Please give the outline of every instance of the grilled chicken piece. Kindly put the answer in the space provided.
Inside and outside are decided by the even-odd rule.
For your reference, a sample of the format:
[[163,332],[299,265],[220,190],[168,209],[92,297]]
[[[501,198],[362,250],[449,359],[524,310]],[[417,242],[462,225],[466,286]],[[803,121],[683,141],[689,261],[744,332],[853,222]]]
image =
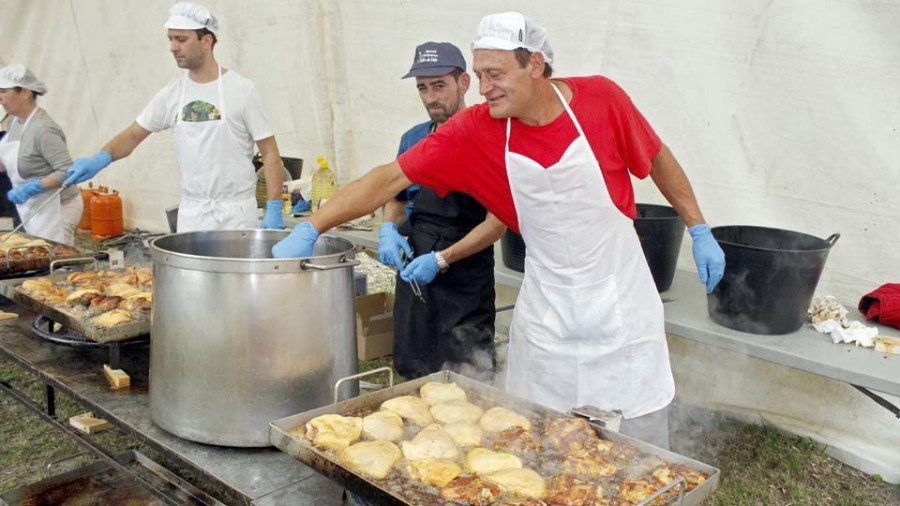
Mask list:
[[599,506],[609,503],[603,499],[603,490],[600,485],[580,480],[571,475],[565,474],[554,477],[551,481],[546,501],[553,506]]
[[128,298],[142,292],[133,286],[125,283],[120,283],[116,282],[108,285],[104,291],[105,294],[113,296],[118,296],[124,298]]
[[67,281],[75,285],[81,285],[94,282],[98,280],[97,272],[91,271],[82,271],[80,272],[75,272],[71,274],[67,277]]
[[[646,499],[660,488],[659,485],[642,478],[638,478],[625,481],[618,486],[618,494],[617,496],[620,500],[631,501],[627,504],[635,504]],[[661,495],[650,504],[662,503],[664,499]]]
[[445,424],[443,428],[451,437],[458,446],[477,446],[481,444],[483,433],[482,429],[478,425],[461,422]]
[[20,287],[21,291],[42,302],[53,305],[66,303],[67,293],[66,291],[56,286],[51,280],[42,278],[25,280]]
[[529,450],[537,452],[541,452],[541,442],[536,438],[532,432],[520,427],[513,427],[503,430],[495,435],[492,442],[492,447],[496,450],[503,450],[515,453],[524,453]]
[[[618,465],[622,466],[626,466],[632,463],[639,455],[637,449],[629,445],[620,443],[612,444],[608,451],[609,458]],[[602,445],[598,445],[597,448],[602,450]]]
[[33,292],[37,290],[45,289],[55,287],[54,283],[50,280],[45,278],[33,278],[25,280],[21,285],[20,288],[27,293]]
[[400,449],[394,444],[386,440],[360,442],[347,447],[340,454],[340,459],[351,469],[365,475],[378,479],[384,479],[392,468],[395,462],[402,457]]
[[432,424],[423,429],[410,441],[404,441],[400,443],[403,455],[408,460],[418,460],[431,458],[440,459],[456,459],[459,455],[459,451],[450,435],[446,433],[440,425],[436,424]]
[[148,286],[152,286],[153,282],[153,276],[152,269],[146,267],[136,268],[135,272],[139,284]]
[[133,321],[132,317],[129,312],[117,309],[108,311],[94,318],[92,322],[96,325],[107,328]]
[[652,472],[651,476],[655,481],[664,486],[667,485],[677,477],[680,476],[684,478],[686,483],[686,491],[691,491],[706,480],[706,476],[701,472],[681,464],[672,464],[665,466],[661,466],[657,468]]
[[451,460],[445,459],[426,459],[420,460],[407,461],[407,472],[412,479],[440,488],[445,486],[462,473],[462,468],[457,464]]
[[150,311],[152,307],[152,303],[150,298],[140,297],[131,297],[119,302],[118,309],[131,312],[142,311]]
[[403,421],[401,417],[395,413],[387,410],[382,410],[373,413],[363,418],[362,423],[362,429],[363,433],[367,438],[374,439],[383,439],[391,441],[399,441],[403,436]]
[[86,289],[78,289],[69,294],[66,299],[66,303],[72,306],[79,305],[86,306],[90,304],[91,300],[101,294],[100,290],[90,288]]
[[381,404],[381,409],[385,409],[392,411],[400,416],[404,419],[408,419],[421,427],[425,427],[434,421],[431,413],[429,404],[420,397],[408,396],[399,396],[388,400]]
[[467,396],[465,391],[454,383],[426,382],[420,389],[420,397],[431,405],[454,400],[458,400],[467,401]]
[[447,424],[459,422],[471,423],[473,424],[478,422],[484,413],[481,408],[464,400],[451,400],[432,405],[430,409],[431,413],[435,420],[443,424]]
[[475,448],[467,453],[466,458],[466,467],[472,472],[479,474],[485,474],[507,469],[522,468],[522,463],[520,459],[514,455],[507,453],[497,452],[483,448]]
[[603,453],[595,449],[583,448],[572,452],[565,453],[560,459],[560,465],[563,472],[587,478],[598,478],[612,476],[618,472],[617,466],[607,459]]
[[485,412],[478,423],[485,432],[498,432],[508,428],[518,426],[526,429],[530,429],[532,425],[530,421],[520,414],[506,408],[500,407],[494,407]]
[[575,451],[584,447],[589,443],[598,439],[594,430],[586,420],[581,418],[574,418],[570,419],[558,419],[547,421],[543,435],[549,447],[565,452]]
[[451,501],[463,501],[468,504],[474,506],[486,506],[492,504],[501,494],[501,487],[485,481],[475,475],[464,475],[456,478],[440,490],[440,495],[443,499]]
[[[326,414],[314,418],[306,423],[306,430],[305,437],[318,447],[329,448],[335,450],[343,450],[358,440],[362,431],[362,418],[356,417],[346,417],[335,414]],[[292,436],[297,433],[291,431]]]
[[117,308],[122,299],[121,297],[117,296],[100,295],[93,298],[90,303],[90,309],[100,311],[109,311]]
[[495,504],[494,506],[546,506],[550,503],[544,501],[532,498],[512,498]]
[[519,469],[506,469],[482,476],[488,481],[499,485],[503,491],[515,496],[538,499],[542,499],[546,496],[547,492],[546,484],[543,478],[536,472],[530,469],[524,468]]

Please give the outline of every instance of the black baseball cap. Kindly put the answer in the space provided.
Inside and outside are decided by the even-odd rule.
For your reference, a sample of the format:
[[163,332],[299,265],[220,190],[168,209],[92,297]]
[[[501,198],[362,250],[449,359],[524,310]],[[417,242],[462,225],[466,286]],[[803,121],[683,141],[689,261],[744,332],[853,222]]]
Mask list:
[[432,77],[446,75],[457,69],[466,71],[466,62],[460,50],[451,43],[443,42],[427,42],[416,47],[413,63],[409,72],[402,78],[417,77]]

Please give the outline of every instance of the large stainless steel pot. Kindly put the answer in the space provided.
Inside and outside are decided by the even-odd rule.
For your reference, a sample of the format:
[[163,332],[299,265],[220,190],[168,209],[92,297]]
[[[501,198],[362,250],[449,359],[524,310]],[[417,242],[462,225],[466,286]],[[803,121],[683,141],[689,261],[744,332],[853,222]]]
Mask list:
[[[355,306],[353,281],[354,247],[349,241],[324,235],[316,243],[314,257],[303,259],[272,259],[271,247],[287,235],[287,231],[249,230],[180,233],[157,238],[150,245],[154,269],[153,311],[151,321],[150,388],[150,418],[162,428],[185,439],[217,445],[248,447],[269,446],[268,422],[333,402],[334,384],[340,378],[357,373]],[[343,396],[357,395],[357,385],[344,384]]]

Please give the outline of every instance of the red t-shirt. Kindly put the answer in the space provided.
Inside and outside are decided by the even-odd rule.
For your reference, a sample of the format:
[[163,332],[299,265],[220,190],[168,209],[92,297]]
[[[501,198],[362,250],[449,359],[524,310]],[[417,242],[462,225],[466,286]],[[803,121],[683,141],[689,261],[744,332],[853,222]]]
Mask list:
[[[511,229],[518,231],[518,221],[506,171],[504,156],[506,120],[491,118],[487,103],[482,103],[457,113],[439,129],[399,156],[398,161],[408,179],[433,189],[442,196],[449,191],[460,191],[473,196]],[[633,219],[637,213],[629,173],[641,179],[649,174],[652,160],[660,151],[662,143],[649,124],[620,87],[604,76],[561,78],[573,90],[570,106],[579,122],[598,161],[612,200],[622,212]],[[554,121],[541,127],[529,126],[513,118],[510,137],[510,151],[526,156],[546,167],[555,164],[578,134],[574,124],[564,110]]]

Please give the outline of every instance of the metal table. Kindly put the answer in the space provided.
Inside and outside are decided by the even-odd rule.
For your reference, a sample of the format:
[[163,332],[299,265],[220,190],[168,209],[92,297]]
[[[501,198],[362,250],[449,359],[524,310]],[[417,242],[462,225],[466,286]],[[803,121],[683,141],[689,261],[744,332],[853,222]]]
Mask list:
[[223,489],[228,496],[218,498],[227,504],[278,505],[314,504],[320,506],[341,504],[342,489],[315,471],[275,448],[243,449],[210,446],[181,439],[164,431],[153,424],[149,417],[148,374],[149,348],[145,346],[123,348],[121,352],[121,368],[131,376],[131,387],[117,391],[110,389],[102,371],[102,364],[108,360],[106,350],[60,346],[40,340],[29,328],[35,314],[4,300],[0,305],[21,315],[18,320],[10,320],[0,324],[0,352],[25,369],[39,376],[46,385],[46,409],[50,416],[55,416],[55,391],[60,390],[87,406],[95,415],[105,419],[128,434],[135,437],[214,487]]

